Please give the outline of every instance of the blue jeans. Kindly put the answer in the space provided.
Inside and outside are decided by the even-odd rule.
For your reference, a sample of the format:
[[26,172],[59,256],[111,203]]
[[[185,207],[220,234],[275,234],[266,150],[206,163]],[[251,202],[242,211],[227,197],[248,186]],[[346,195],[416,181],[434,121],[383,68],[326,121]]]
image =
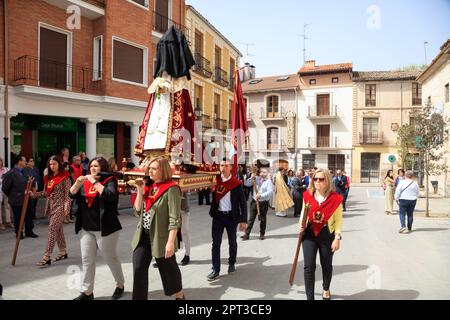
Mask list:
[[413,214],[416,204],[417,200],[406,200],[400,199],[399,202],[399,215],[400,219],[401,227],[404,228],[406,227],[405,220],[405,215],[407,215],[408,219],[407,226],[410,231],[412,229],[413,219]]

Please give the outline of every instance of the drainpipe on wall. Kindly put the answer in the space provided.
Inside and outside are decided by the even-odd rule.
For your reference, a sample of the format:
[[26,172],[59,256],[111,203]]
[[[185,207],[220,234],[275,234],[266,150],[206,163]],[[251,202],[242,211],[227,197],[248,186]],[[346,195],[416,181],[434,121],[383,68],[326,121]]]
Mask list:
[[8,94],[9,75],[8,44],[8,26],[7,22],[8,18],[8,0],[4,0],[4,81],[5,85],[4,100],[4,107],[5,111],[4,122],[4,153],[5,151],[4,160],[4,166],[9,168],[9,152],[8,148],[9,144],[9,117]]
[[299,156],[298,151],[297,144],[299,141],[299,136],[298,138],[299,133],[298,122],[300,113],[298,107],[299,107],[298,98],[298,87],[294,88],[295,96],[296,113],[295,128],[295,139],[296,141],[294,143],[295,149],[294,147],[295,157],[295,169],[297,172],[298,164],[298,158]]

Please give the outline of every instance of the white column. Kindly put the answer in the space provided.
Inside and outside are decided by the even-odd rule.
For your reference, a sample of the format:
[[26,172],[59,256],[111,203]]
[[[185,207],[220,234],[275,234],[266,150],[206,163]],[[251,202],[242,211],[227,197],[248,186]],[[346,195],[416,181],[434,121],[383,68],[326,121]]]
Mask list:
[[130,126],[130,149],[131,159],[133,163],[137,166],[139,166],[139,157],[135,156],[134,150],[136,143],[138,139],[139,133],[139,126],[142,124],[137,122],[131,122],[133,123],[128,123],[126,124]]
[[4,161],[5,163],[6,159],[5,150],[4,146],[5,130],[4,120],[5,122],[5,111],[1,110],[3,111],[0,111],[0,156]]
[[96,144],[97,134],[97,124],[103,121],[104,120],[98,119],[93,119],[89,118],[82,121],[86,124],[86,154],[89,159],[91,159],[97,156]]

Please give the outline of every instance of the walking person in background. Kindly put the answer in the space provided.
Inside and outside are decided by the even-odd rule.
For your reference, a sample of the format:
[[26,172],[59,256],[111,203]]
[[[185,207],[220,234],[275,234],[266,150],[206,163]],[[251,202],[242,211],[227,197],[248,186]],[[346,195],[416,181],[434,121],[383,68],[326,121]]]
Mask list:
[[404,169],[398,169],[398,174],[396,178],[395,179],[395,187],[396,189],[400,181],[404,180],[405,178],[405,173]]
[[116,288],[111,298],[116,301],[122,297],[124,290],[124,277],[121,265],[117,253],[117,247],[122,227],[118,218],[118,201],[117,180],[110,174],[107,161],[102,157],[96,157],[89,162],[90,175],[84,176],[80,176],[70,189],[70,197],[77,200],[78,208],[76,215],[75,231],[77,235],[81,231],[80,243],[83,268],[82,283],[82,293],[74,300],[93,300],[95,295],[93,293],[94,287],[97,251],[100,250],[105,261],[112,273],[116,283]]
[[[34,178],[33,187],[34,191],[41,191],[42,189],[41,184],[42,186],[42,178],[38,168],[35,165],[35,161],[33,157],[31,157],[27,159],[27,164],[23,171],[25,176],[32,177]],[[36,219],[36,210],[38,201],[39,200],[35,198],[33,199],[29,198],[33,220]]]
[[346,172],[343,170],[342,172],[344,177],[346,178],[347,182],[347,184],[345,186],[345,194],[344,201],[346,204],[347,199],[349,194],[351,181],[350,182],[350,178],[347,174],[346,176]]
[[342,205],[343,203],[343,209],[344,213],[346,210],[346,206],[345,197],[346,191],[347,179],[345,175],[344,177],[342,170],[338,170],[336,171],[336,175],[334,178],[334,182],[336,190],[336,192],[340,194],[342,196],[343,200]]
[[42,267],[51,265],[51,257],[55,244],[58,243],[59,253],[54,261],[59,261],[68,258],[67,249],[64,235],[63,224],[64,219],[70,214],[72,200],[68,197],[71,186],[70,174],[64,170],[62,164],[57,156],[53,156],[48,159],[47,166],[48,174],[44,178],[45,191],[32,193],[31,197],[35,199],[41,197],[47,198],[45,209],[45,214],[48,218],[49,222],[47,243],[45,252],[42,259],[36,263],[37,266]]
[[[9,170],[7,167],[4,167],[3,159],[1,157],[0,159],[0,230],[4,230],[6,228],[13,228],[13,224],[11,223],[12,219],[11,210],[8,203],[8,199],[6,195],[1,191],[3,178],[4,176]],[[3,223],[3,211],[4,209],[5,217],[5,223]]]
[[180,269],[176,261],[175,253],[178,249],[177,232],[181,225],[181,190],[172,180],[172,171],[168,160],[158,156],[149,165],[150,184],[145,187],[143,179],[136,179],[137,195],[134,205],[134,214],[140,217],[132,242],[133,256],[133,300],[148,300],[148,271],[151,261],[155,257],[160,274],[164,290],[166,296],[175,295],[176,300],[186,300],[182,288],[182,278]]
[[274,191],[275,195],[274,204],[275,206],[276,216],[281,217],[286,217],[287,215],[286,211],[294,205],[290,191],[287,185],[287,176],[284,174],[285,170],[280,167],[275,177],[275,187]]
[[85,152],[83,151],[79,153],[79,155],[81,159],[81,164],[83,171],[83,175],[87,175],[89,170],[89,164],[90,160],[87,157]]
[[297,176],[293,180],[292,184],[293,190],[292,195],[293,193],[294,209],[294,217],[300,217],[301,212],[303,207],[303,192],[305,192],[306,191],[308,187],[308,183],[306,181],[307,176],[306,178],[305,172],[302,168],[297,171]]
[[387,174],[383,181],[383,185],[385,198],[385,213],[390,216],[393,212],[394,191],[395,188],[394,183],[395,185],[393,170],[388,170]]
[[184,248],[185,254],[183,258],[180,263],[180,264],[184,266],[189,264],[190,260],[191,245],[190,236],[190,214],[189,197],[189,193],[185,192],[182,196],[181,201],[181,221],[182,219],[181,228],[181,236]]
[[[23,205],[27,183],[29,177],[24,174],[24,169],[26,166],[26,156],[19,154],[14,161],[14,168],[8,172],[3,177],[2,186],[2,190],[8,198],[9,203],[14,215],[14,224],[16,236],[18,235],[19,226],[21,217],[21,213]],[[31,205],[29,202],[28,204],[25,217],[25,236],[32,238],[37,238],[38,236],[33,231],[32,210]],[[24,238],[23,234],[19,237]]]
[[[267,213],[269,206],[269,200],[273,195],[273,186],[272,182],[268,177],[269,169],[264,167],[259,169],[259,176],[255,177],[256,190],[256,194],[254,195],[250,205],[250,215],[245,233],[241,238],[245,241],[245,240],[249,240],[250,234],[257,216],[260,222],[260,240],[265,240],[265,235],[267,224]],[[246,186],[253,186],[253,177],[249,177],[245,183]],[[258,217],[257,202],[259,206],[259,215]]]
[[292,191],[292,183],[295,178],[295,175],[293,170],[288,170],[287,175],[287,184],[290,190]]
[[343,215],[342,198],[337,192],[334,192],[334,187],[330,173],[326,170],[318,169],[315,173],[308,191],[303,194],[305,204],[309,204],[310,207],[306,230],[303,230],[300,224],[300,232],[305,231],[304,236],[303,241],[304,271],[305,291],[308,300],[314,300],[315,275],[317,250],[319,252],[320,258],[320,262],[322,269],[323,289],[322,296],[323,300],[331,300],[330,286],[332,278],[333,268],[332,262],[334,253],[338,251],[340,247],[342,228],[342,219]]
[[[409,233],[412,231],[413,219],[413,215],[419,194],[419,187],[417,183],[414,179],[413,171],[407,171],[405,174],[405,179],[401,180],[399,183],[395,193],[395,199],[399,205],[399,213],[401,228],[398,233]],[[407,215],[407,223],[406,225],[405,218]]]

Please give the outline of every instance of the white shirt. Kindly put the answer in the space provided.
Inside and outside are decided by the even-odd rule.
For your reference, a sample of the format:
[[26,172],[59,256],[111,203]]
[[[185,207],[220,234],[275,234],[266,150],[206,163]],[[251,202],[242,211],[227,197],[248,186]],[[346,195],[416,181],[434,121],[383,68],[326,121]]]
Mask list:
[[[220,200],[219,205],[219,211],[230,211],[232,210],[231,197],[231,193],[229,192]],[[223,175],[221,177],[223,182],[225,182],[229,181],[232,177],[232,175],[229,176],[229,178],[225,179]]]
[[[272,181],[268,178],[266,178],[263,182],[261,177],[257,176],[256,179],[257,191],[260,195],[261,196],[259,200],[260,201],[269,201],[270,199],[273,195],[273,185]],[[253,180],[252,178],[248,178],[245,183],[245,186],[250,187],[254,186],[253,185]],[[255,193],[252,198],[256,200],[255,197]]]
[[414,181],[410,179],[404,179],[399,182],[395,193],[395,199],[398,200],[402,199],[403,200],[417,200],[417,199],[419,195],[419,187],[416,181]]

